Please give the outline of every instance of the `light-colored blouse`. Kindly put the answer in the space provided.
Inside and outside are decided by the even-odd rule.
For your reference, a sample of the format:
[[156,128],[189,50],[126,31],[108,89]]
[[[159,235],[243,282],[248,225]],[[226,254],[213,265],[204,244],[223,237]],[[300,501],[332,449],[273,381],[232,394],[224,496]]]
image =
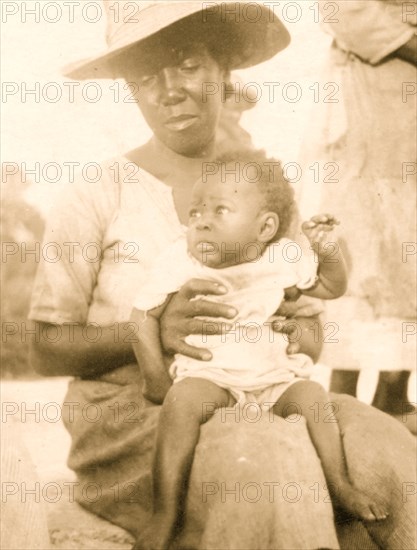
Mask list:
[[[80,179],[70,184],[50,214],[42,247],[42,256],[34,287],[29,318],[49,323],[96,323],[102,326],[110,326],[115,323],[129,320],[134,299],[140,290],[156,257],[184,232],[176,212],[171,188],[124,157],[115,158],[101,166],[101,179],[95,183]],[[308,316],[320,313],[321,307],[319,302],[312,300],[298,301],[296,308],[297,315]]]

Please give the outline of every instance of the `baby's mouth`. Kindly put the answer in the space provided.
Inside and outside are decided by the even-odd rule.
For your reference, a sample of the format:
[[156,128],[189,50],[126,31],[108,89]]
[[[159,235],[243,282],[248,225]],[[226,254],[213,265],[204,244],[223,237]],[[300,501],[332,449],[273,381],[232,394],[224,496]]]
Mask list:
[[202,241],[204,242],[200,242],[196,245],[196,249],[200,252],[205,253],[211,253],[215,252],[218,248],[216,244],[210,242]]

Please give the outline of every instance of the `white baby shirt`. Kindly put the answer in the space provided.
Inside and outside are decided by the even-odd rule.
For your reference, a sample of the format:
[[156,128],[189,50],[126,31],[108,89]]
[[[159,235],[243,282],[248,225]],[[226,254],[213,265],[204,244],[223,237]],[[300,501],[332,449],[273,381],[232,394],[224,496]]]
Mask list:
[[207,334],[191,335],[186,338],[186,342],[194,346],[210,349],[214,357],[209,361],[201,361],[177,354],[170,370],[171,375],[176,382],[189,376],[207,379],[222,387],[239,391],[256,392],[274,384],[287,383],[297,377],[308,378],[312,365],[311,359],[302,354],[287,356],[286,349],[288,343],[283,334],[274,332],[271,327],[271,318],[277,310],[284,296],[284,288],[295,286],[304,290],[315,283],[317,267],[313,256],[306,255],[296,243],[285,238],[269,245],[260,258],[254,261],[219,269],[208,268],[188,253],[184,234],[156,259],[148,280],[142,288],[134,304],[135,308],[146,311],[164,303],[168,295],[177,291],[192,278],[211,280],[227,288],[229,292],[222,296],[209,296],[209,300],[221,302],[235,307],[239,314],[229,322],[233,323],[233,329],[220,335],[209,335],[211,319],[207,319]]

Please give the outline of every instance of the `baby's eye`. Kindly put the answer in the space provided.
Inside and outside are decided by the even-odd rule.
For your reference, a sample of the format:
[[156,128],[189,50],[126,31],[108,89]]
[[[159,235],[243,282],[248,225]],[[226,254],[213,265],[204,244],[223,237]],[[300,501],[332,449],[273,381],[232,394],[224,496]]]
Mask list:
[[189,213],[189,218],[191,219],[195,219],[201,217],[201,213],[197,210],[191,210]]
[[229,208],[228,208],[225,206],[218,206],[216,210],[216,213],[222,215],[226,214],[230,212]]

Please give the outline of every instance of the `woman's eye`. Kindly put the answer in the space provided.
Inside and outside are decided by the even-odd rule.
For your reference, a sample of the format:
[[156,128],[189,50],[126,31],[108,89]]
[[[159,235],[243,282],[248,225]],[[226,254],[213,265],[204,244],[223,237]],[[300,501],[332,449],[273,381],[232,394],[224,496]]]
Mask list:
[[201,217],[201,213],[196,210],[191,210],[189,214],[189,218],[193,218],[195,219]]
[[226,214],[230,212],[229,208],[228,208],[224,206],[220,206],[216,208],[216,213],[221,215]]
[[190,74],[197,72],[200,67],[200,65],[198,62],[189,60],[189,61],[184,62],[181,66],[181,70],[183,73]]
[[156,75],[146,75],[140,78],[140,85],[145,86],[149,86],[153,84],[157,78]]

